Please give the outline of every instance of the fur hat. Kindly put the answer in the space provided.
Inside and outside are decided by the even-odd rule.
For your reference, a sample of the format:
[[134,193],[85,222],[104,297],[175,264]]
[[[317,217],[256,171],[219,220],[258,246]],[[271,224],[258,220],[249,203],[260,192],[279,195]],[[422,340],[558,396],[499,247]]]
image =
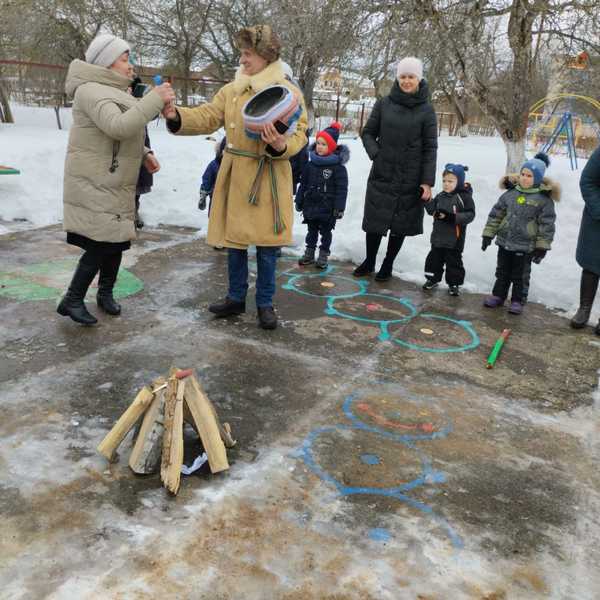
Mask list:
[[444,166],[443,176],[448,173],[454,175],[457,179],[457,184],[456,189],[458,190],[463,188],[465,183],[465,172],[469,170],[468,166],[457,164],[449,163]]
[[248,49],[252,49],[269,63],[275,62],[279,58],[282,46],[279,37],[274,33],[269,25],[259,25],[252,27],[247,27],[240,30],[235,37],[235,42],[236,46],[239,50]]
[[328,127],[321,131],[316,134],[316,139],[322,138],[327,144],[329,152],[330,154],[336,150],[340,132],[342,127],[339,122],[333,121]]
[[401,75],[414,75],[421,81],[423,78],[423,64],[421,60],[415,57],[406,57],[399,61],[397,68],[397,78],[399,79]]
[[528,160],[522,165],[521,170],[526,169],[532,172],[534,179],[534,187],[539,187],[543,180],[546,169],[550,163],[549,157],[540,151],[533,159]]
[[125,52],[130,51],[130,46],[126,41],[111,34],[102,34],[93,39],[85,53],[85,58],[88,63],[108,68]]

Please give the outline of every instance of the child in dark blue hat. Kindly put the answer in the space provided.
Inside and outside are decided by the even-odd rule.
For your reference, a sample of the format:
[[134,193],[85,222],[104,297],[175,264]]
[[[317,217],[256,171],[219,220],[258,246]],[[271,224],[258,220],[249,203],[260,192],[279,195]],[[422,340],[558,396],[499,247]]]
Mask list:
[[317,133],[316,142],[309,147],[309,160],[303,171],[300,184],[295,199],[296,209],[303,212],[304,221],[308,226],[305,254],[299,259],[299,264],[303,266],[314,264],[316,248],[320,234],[321,242],[316,267],[320,269],[327,269],[333,230],[337,220],[342,218],[345,210],[348,188],[348,175],[345,165],[349,159],[349,148],[344,145],[338,145],[338,141],[341,125],[334,121],[330,126]]
[[465,182],[465,173],[469,167],[459,164],[448,163],[444,168],[443,175],[443,191],[425,205],[426,211],[434,217],[433,229],[431,236],[431,249],[426,259],[425,266],[426,283],[422,286],[424,290],[430,290],[436,287],[441,280],[445,269],[445,275],[449,294],[457,297],[460,293],[460,285],[464,284],[465,272],[462,259],[466,234],[466,227],[475,217],[475,207],[472,195],[473,191],[471,185]]
[[485,252],[495,236],[498,247],[496,279],[491,295],[485,299],[484,306],[491,308],[497,308],[503,305],[512,285],[511,302],[508,312],[517,315],[522,314],[524,301],[524,277],[531,262],[540,263],[550,248],[554,237],[556,215],[554,205],[560,198],[560,186],[545,176],[546,169],[549,164],[549,159],[544,153],[539,153],[532,159],[526,161],[522,166],[519,174],[502,177],[501,188],[506,189],[489,214],[483,233],[482,248]]

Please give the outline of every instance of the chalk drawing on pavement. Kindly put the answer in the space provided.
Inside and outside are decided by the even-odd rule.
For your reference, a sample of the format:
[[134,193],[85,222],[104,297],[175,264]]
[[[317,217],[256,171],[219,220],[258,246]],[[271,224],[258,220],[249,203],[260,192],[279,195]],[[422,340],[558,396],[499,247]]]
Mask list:
[[[334,487],[341,496],[346,497],[361,495],[395,499],[425,515],[436,523],[445,533],[454,547],[458,549],[464,546],[463,540],[446,519],[426,503],[411,496],[411,492],[418,489],[446,483],[446,474],[433,468],[431,458],[420,448],[424,442],[430,442],[447,437],[452,430],[449,420],[439,407],[423,410],[424,400],[406,395],[402,401],[402,413],[406,411],[406,419],[399,418],[398,413],[385,408],[385,403],[397,405],[397,393],[378,404],[373,399],[362,394],[351,394],[344,400],[342,410],[347,422],[317,428],[310,432],[293,456],[303,461],[310,470],[324,482]],[[359,444],[361,448],[377,443],[368,437],[379,439],[379,453],[362,452],[354,463],[345,451]],[[360,464],[365,465],[365,469],[382,469],[385,461],[379,454],[390,444],[394,445],[389,449],[390,457],[386,468],[377,472],[376,476],[368,476],[360,470]],[[392,537],[389,529],[370,529],[369,538],[385,542]],[[343,440],[351,435],[352,444],[344,445]]]
[[[329,265],[323,272],[305,272],[294,267],[278,271],[278,276],[288,278],[282,285],[283,289],[306,296],[322,299],[326,302],[324,313],[329,316],[347,319],[368,325],[376,325],[379,329],[378,339],[396,344],[411,350],[430,353],[448,353],[469,351],[478,347],[480,343],[479,336],[470,322],[435,313],[421,313],[410,299],[397,297],[390,294],[370,292],[368,281],[353,278],[338,274],[336,267]],[[334,288],[326,287],[323,283],[334,283]],[[287,257],[279,260],[295,260]]]
[[[50,300],[58,300],[66,291],[78,260],[76,257],[68,258],[22,266],[15,266],[6,270],[0,271],[0,295],[19,302]],[[129,271],[121,267],[114,289],[114,297],[119,298],[127,297],[141,291],[144,287],[143,282]],[[94,282],[88,291],[88,299],[92,299],[96,295],[97,287]]]

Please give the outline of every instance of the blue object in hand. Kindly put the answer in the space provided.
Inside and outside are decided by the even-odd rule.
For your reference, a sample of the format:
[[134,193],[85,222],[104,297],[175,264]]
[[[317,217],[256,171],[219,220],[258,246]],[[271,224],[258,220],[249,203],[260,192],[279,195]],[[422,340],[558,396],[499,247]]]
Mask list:
[[154,84],[157,86],[161,85],[163,83],[163,79],[161,75],[158,74],[153,77]]

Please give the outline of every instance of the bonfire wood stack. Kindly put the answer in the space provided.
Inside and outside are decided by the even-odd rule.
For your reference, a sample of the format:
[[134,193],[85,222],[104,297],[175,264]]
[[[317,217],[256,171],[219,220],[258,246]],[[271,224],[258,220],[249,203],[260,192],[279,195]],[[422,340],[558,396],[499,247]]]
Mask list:
[[229,425],[220,423],[216,411],[192,370],[180,370],[172,367],[168,379],[158,378],[151,386],[142,388],[133,401],[99,445],[97,450],[110,461],[115,460],[116,450],[131,429],[142,417],[129,460],[129,466],[135,473],[144,474],[153,473],[160,469],[161,479],[165,487],[174,494],[178,492],[183,461],[183,429],[184,421],[192,425],[198,434],[208,458],[208,463],[213,474],[229,468],[226,449],[235,445]]

